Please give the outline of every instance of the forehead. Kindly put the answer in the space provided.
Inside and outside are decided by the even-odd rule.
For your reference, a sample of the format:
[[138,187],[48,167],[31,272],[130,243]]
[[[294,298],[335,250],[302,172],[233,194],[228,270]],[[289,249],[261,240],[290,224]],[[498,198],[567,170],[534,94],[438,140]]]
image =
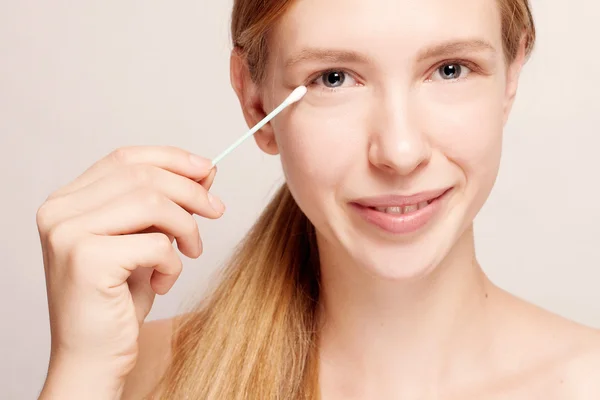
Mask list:
[[502,50],[501,21],[497,0],[305,0],[296,0],[275,27],[273,38],[281,56],[293,52],[299,48],[312,47],[336,48],[363,52],[368,54],[380,52],[413,55],[422,48],[450,40],[475,39],[489,42],[500,51]]

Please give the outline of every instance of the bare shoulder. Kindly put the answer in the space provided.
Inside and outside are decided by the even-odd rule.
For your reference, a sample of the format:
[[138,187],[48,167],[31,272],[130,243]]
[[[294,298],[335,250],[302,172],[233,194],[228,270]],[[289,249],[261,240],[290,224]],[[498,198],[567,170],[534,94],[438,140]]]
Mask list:
[[515,380],[515,398],[543,398],[549,400],[600,400],[600,330],[574,321],[516,297],[506,295],[501,304],[503,315],[502,320],[506,328],[503,332],[504,344],[508,346],[504,354],[510,365],[520,365],[516,372],[519,378]]
[[142,325],[138,342],[139,344],[139,353],[136,365],[132,371],[128,376],[122,399],[126,400],[143,399],[151,392],[159,381],[166,370],[171,358],[171,341],[176,318],[172,318],[147,322]]
[[549,372],[544,386],[549,390],[545,398],[576,400],[600,400],[600,330],[584,325],[551,313],[547,313],[541,319],[545,333],[539,332],[538,338],[540,343],[546,350],[541,352],[549,355],[547,369],[542,366],[541,370]]
[[569,394],[569,398],[576,400],[593,400],[600,399],[600,331],[590,328],[577,326],[574,338],[579,341],[579,345],[575,347],[576,350],[565,367],[563,372],[567,390]]

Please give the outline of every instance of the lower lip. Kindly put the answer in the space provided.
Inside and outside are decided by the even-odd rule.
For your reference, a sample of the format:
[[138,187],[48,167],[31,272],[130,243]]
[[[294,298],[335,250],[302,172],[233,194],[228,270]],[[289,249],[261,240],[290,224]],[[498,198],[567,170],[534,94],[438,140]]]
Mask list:
[[416,232],[425,226],[432,218],[441,207],[442,201],[447,196],[448,192],[446,192],[439,197],[435,199],[424,208],[405,214],[391,214],[383,212],[354,203],[351,203],[353,209],[357,211],[360,216],[368,222],[385,231],[397,235],[408,234]]

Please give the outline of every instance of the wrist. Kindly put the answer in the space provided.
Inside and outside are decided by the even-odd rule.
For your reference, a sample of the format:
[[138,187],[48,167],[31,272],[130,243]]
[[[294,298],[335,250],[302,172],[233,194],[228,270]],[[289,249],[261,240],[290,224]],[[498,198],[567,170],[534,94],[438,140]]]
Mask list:
[[66,400],[75,399],[87,399],[91,400],[98,399],[120,399],[125,382],[125,375],[121,373],[119,368],[90,359],[66,357],[58,357],[52,356],[47,375],[39,400],[45,400],[62,399]]

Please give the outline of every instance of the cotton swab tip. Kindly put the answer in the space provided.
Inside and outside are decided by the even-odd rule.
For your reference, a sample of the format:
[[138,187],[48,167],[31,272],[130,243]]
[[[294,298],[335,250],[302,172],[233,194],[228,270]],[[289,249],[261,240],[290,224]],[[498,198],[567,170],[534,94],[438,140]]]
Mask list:
[[298,101],[307,93],[307,89],[306,86],[299,86],[290,94],[286,100],[287,105],[288,104],[292,104]]

